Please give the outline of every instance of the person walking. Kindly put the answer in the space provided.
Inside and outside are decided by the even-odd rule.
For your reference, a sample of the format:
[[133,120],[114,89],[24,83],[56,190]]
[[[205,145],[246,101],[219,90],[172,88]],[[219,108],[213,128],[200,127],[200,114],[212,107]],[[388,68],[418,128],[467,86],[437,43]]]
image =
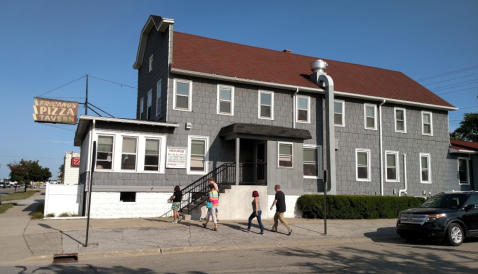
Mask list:
[[275,199],[270,209],[271,211],[273,208],[275,204],[276,206],[276,212],[274,216],[274,224],[272,227],[271,231],[273,232],[277,232],[278,224],[279,219],[281,223],[285,225],[288,231],[288,235],[290,236],[292,232],[291,228],[284,218],[283,214],[286,210],[285,197],[284,193],[281,190],[280,185],[275,185],[275,189],[276,193],[275,195]]
[[[215,185],[214,186],[215,191],[217,191],[219,196],[219,191],[218,186],[214,179],[215,178],[210,177],[208,180],[209,184]],[[217,206],[215,212],[216,216],[216,220],[219,221],[218,214],[218,209]]]
[[259,224],[261,230],[259,234],[264,236],[264,230],[263,225],[261,221],[261,217],[262,213],[261,208],[259,197],[259,193],[258,192],[254,190],[252,194],[253,199],[252,204],[253,211],[248,220],[248,228],[243,230],[246,232],[250,232],[251,224],[253,219],[257,217],[257,220]]
[[213,221],[214,225],[213,231],[217,231],[218,230],[217,223],[216,214],[215,214],[217,207],[219,204],[218,196],[218,192],[215,189],[213,184],[210,184],[209,187],[210,191],[209,192],[209,200],[212,204],[211,208],[208,209],[208,213],[206,217],[206,222],[202,224],[204,228],[206,228],[209,221],[209,219],[211,216]]
[[175,186],[173,196],[171,196],[170,201],[171,203],[172,201],[172,205],[171,209],[173,210],[173,219],[172,223],[177,223],[181,221],[182,220],[182,216],[179,215],[179,213],[181,206],[181,202],[183,198],[183,196],[179,186]]

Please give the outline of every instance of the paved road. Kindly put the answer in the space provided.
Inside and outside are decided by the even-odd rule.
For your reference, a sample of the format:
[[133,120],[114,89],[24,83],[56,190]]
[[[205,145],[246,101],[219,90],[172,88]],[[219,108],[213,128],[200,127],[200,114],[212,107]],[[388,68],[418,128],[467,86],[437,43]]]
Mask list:
[[297,273],[466,273],[478,273],[478,239],[469,240],[460,247],[451,247],[438,244],[427,244],[423,243],[411,244],[401,240],[389,240],[384,241],[352,244],[337,244],[268,249],[259,247],[253,250],[220,251],[140,256],[80,259],[78,263],[66,264],[24,264],[0,267],[0,273],[127,273]]

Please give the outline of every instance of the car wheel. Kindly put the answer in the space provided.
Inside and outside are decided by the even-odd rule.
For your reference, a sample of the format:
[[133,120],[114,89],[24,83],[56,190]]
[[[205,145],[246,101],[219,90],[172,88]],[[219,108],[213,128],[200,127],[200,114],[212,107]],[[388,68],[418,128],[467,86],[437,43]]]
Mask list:
[[446,242],[450,245],[454,246],[458,246],[461,245],[464,239],[464,234],[463,230],[461,226],[455,223],[451,223],[453,224],[450,224],[447,230],[446,237]]

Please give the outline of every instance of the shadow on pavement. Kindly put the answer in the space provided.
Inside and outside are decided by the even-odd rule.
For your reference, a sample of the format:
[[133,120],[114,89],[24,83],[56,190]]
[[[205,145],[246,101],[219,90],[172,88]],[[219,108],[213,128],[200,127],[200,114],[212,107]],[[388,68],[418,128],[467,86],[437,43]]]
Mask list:
[[84,265],[68,263],[70,264],[52,264],[48,266],[44,267],[19,266],[15,266],[17,269],[18,273],[67,273],[71,274],[94,273],[112,273],[110,274],[123,273],[147,274],[158,273],[152,269],[146,268],[137,268],[137,269],[120,266],[106,267],[100,267],[94,266],[90,264],[82,264]]
[[[29,212],[28,215],[32,215],[32,214],[36,209],[39,206],[43,204],[44,204],[44,200],[35,200],[35,202],[29,205],[24,209],[21,211],[25,212]],[[18,203],[18,205],[23,205],[20,203]]]
[[71,236],[67,234],[62,231],[52,227],[46,224],[39,223],[38,225],[44,228],[55,230],[59,232],[69,238],[75,241],[79,244],[84,246],[84,243],[82,243]]

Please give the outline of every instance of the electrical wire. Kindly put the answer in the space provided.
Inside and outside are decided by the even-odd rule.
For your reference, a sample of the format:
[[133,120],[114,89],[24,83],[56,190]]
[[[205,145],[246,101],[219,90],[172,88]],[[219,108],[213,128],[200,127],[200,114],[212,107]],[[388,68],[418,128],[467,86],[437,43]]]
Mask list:
[[447,76],[449,75],[458,73],[466,71],[471,70],[478,68],[478,65],[476,65],[474,66],[457,70],[449,72],[436,75],[419,79],[415,80],[418,81],[426,81],[432,79],[439,78],[437,77]]
[[136,87],[131,86],[124,84],[116,82],[109,80],[104,79],[89,75],[90,78],[92,78],[107,82],[112,83],[118,85],[120,85],[122,88],[123,86],[137,90],[145,91],[146,90],[142,90]]
[[457,87],[464,86],[472,84],[478,83],[478,80],[473,80],[469,81],[466,81],[461,84],[456,84],[450,85],[434,88],[432,89],[436,91],[437,90],[448,89],[450,87]]
[[87,103],[92,106],[106,114],[113,118],[116,118],[114,116],[103,110],[89,102]]
[[474,74],[473,74],[465,76],[454,78],[438,82],[431,83],[429,84],[425,84],[425,86],[427,86],[439,83],[448,82],[458,79],[464,78],[476,75],[478,75],[478,73]]
[[87,77],[86,76],[86,75],[79,78],[65,84],[49,91],[35,97],[39,97],[49,93],[56,90],[61,88],[72,83],[81,79],[85,77]]
[[475,89],[478,87],[470,87],[472,88],[468,88],[454,91],[443,93],[438,94],[436,95],[441,95],[453,93],[462,91],[466,90]]

